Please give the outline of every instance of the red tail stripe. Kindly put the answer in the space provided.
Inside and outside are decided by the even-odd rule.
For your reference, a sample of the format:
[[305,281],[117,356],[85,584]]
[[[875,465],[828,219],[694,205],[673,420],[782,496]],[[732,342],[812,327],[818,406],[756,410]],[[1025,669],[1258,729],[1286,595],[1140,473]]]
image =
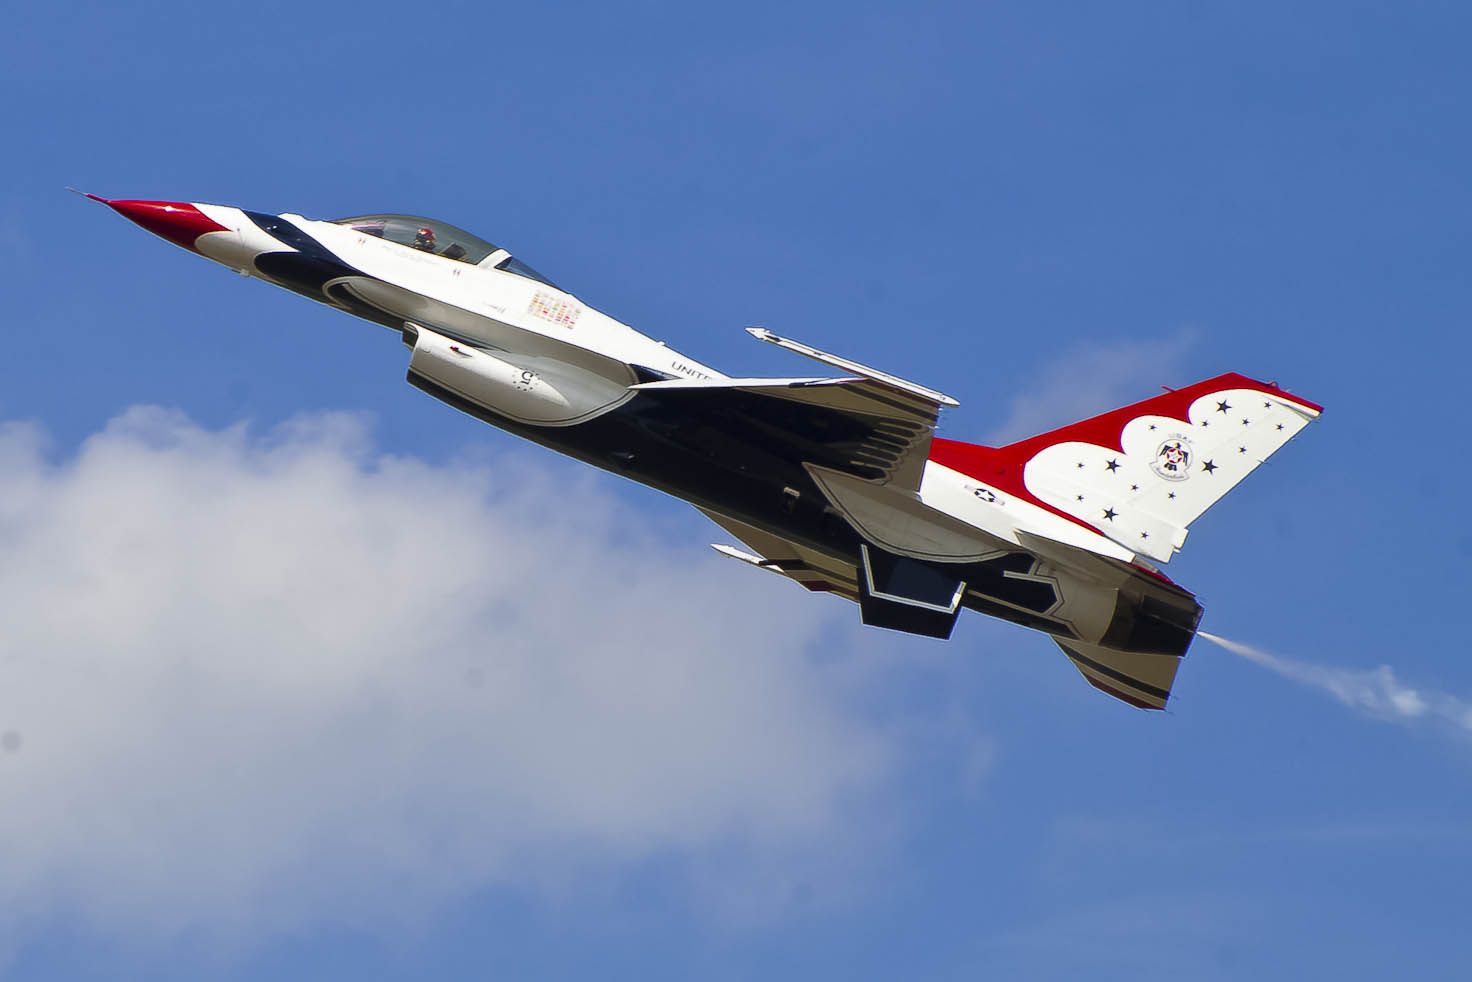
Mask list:
[[976,479],[1005,494],[1033,505],[1098,534],[1098,528],[1037,498],[1024,485],[1022,478],[1023,467],[1030,456],[1017,459],[1010,454],[1012,447],[995,448],[934,437],[931,444],[929,460]]
[[1119,451],[1123,450],[1121,442],[1122,431],[1128,422],[1143,415],[1155,415],[1188,422],[1189,407],[1202,396],[1231,389],[1245,389],[1259,392],[1294,402],[1316,413],[1322,412],[1322,407],[1306,400],[1289,394],[1274,386],[1254,380],[1237,373],[1228,373],[1075,423],[1010,445],[1005,449],[1026,460],[1048,446],[1063,442],[1083,442]]

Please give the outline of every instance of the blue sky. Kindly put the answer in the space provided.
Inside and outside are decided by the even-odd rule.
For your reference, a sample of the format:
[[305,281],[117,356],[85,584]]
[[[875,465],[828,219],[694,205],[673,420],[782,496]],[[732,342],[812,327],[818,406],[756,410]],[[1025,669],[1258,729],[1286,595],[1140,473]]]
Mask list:
[[[0,731],[14,735],[0,754],[0,962],[13,979],[568,977],[1129,978],[1465,977],[1472,840],[1472,735],[1455,714],[1472,692],[1466,600],[1472,573],[1464,412],[1472,218],[1468,15],[1460,4],[1080,4],[408,5],[77,5],[13,9],[0,45],[0,118],[12,139],[0,162],[0,270],[10,329],[0,376]],[[1202,596],[1208,629],[1311,668],[1277,673],[1198,641],[1166,715],[1133,713],[1089,690],[1046,638],[975,617],[945,646],[858,629],[852,609],[709,556],[721,534],[679,503],[558,459],[449,411],[402,383],[406,354],[390,333],[227,274],[62,191],[68,184],[109,196],[209,201],[318,217],[397,210],[442,217],[509,248],[595,306],[727,372],[778,375],[802,368],[740,331],[756,323],[957,395],[941,433],[976,440],[1033,430],[1226,370],[1272,379],[1328,407],[1325,417],[1202,520],[1169,572]],[[1390,687],[1449,711],[1399,714],[1356,694]]]

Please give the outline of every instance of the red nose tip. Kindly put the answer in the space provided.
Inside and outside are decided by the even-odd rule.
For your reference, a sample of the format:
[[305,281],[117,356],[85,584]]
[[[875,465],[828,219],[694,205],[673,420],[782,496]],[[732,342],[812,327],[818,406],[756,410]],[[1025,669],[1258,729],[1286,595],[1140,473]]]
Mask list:
[[112,200],[98,199],[140,226],[176,244],[194,250],[196,240],[205,233],[230,230],[210,218],[190,203],[140,200]]

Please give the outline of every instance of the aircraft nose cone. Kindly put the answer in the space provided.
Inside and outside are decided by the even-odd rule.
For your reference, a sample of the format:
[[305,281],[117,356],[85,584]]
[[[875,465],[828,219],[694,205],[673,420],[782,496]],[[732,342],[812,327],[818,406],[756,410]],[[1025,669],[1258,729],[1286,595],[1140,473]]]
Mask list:
[[103,200],[115,211],[147,230],[181,246],[198,252],[195,243],[200,236],[210,232],[225,231],[229,229],[210,218],[192,204],[185,202],[138,200]]

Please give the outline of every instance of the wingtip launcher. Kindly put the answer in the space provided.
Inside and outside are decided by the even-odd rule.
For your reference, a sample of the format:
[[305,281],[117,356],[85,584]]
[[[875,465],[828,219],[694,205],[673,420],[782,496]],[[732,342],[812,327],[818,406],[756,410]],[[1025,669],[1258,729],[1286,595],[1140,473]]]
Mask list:
[[777,346],[907,394],[913,397],[934,403],[941,407],[954,408],[960,405],[957,400],[938,391],[810,346],[778,335],[763,327],[749,327],[745,330],[754,338]]

